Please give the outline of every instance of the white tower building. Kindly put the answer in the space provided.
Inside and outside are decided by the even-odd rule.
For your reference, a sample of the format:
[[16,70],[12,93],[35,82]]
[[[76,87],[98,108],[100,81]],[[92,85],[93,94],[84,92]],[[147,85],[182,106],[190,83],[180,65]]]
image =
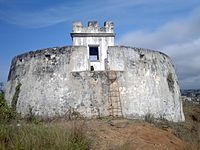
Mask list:
[[78,21],[79,22],[73,22],[73,29],[71,35],[73,43],[73,46],[85,46],[87,47],[88,55],[88,60],[89,66],[88,70],[97,70],[95,71],[105,70],[105,60],[107,57],[107,52],[108,46],[114,46],[114,39],[115,35],[114,30],[114,26],[113,22],[109,21],[104,22],[104,27],[101,27],[99,26],[97,21],[90,21],[88,22],[88,26],[86,27],[83,26],[82,22]]

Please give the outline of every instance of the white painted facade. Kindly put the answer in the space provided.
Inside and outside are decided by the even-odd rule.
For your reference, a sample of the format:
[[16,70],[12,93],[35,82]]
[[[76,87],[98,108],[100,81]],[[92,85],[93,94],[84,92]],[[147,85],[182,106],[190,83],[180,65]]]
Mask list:
[[[115,35],[114,32],[114,27],[113,22],[109,21],[107,21],[104,23],[104,27],[99,27],[98,23],[95,21],[90,21],[89,20],[87,28],[86,26],[85,28],[81,22],[74,22],[73,25],[73,30],[71,34],[73,43],[73,46],[85,46],[87,47],[88,59],[88,66],[87,70],[91,70],[91,66],[95,67],[94,68],[94,70],[98,71],[105,70],[105,61],[107,57],[107,52],[108,46],[114,46],[114,39]],[[94,47],[98,47],[98,60],[91,60],[90,58],[89,47]]]
[[[38,50],[19,55],[13,58],[11,65],[7,83],[5,89],[5,97],[9,106],[23,116],[30,115],[30,107],[34,116],[45,117],[64,117],[68,118],[77,113],[86,118],[101,117],[109,116],[111,106],[113,106],[112,109],[117,108],[116,102],[111,105],[109,97],[111,94],[111,86],[116,82],[119,90],[121,105],[121,110],[124,118],[134,119],[145,118],[149,116],[160,119],[165,119],[176,122],[185,120],[182,107],[182,101],[180,97],[180,90],[174,67],[169,56],[158,51],[133,47],[121,46],[114,46],[114,34],[112,22],[105,22],[104,27],[99,27],[97,22],[89,22],[88,27],[84,27],[80,21],[73,24],[73,30],[71,34],[73,42],[73,46],[56,47],[43,49]],[[93,61],[89,59],[89,46],[98,46],[99,54],[99,61]],[[116,75],[115,81],[110,82],[109,72],[114,72]],[[90,71],[92,65],[95,71]],[[17,96],[17,101],[12,97]],[[17,86],[20,90],[16,91]]]

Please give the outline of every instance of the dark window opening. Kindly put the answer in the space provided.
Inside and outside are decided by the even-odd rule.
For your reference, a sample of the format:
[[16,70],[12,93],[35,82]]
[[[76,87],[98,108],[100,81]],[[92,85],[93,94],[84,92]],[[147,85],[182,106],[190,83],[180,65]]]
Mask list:
[[144,56],[144,54],[140,54],[140,58],[141,60]]
[[91,71],[94,71],[94,66],[91,66]]
[[99,60],[99,52],[98,47],[96,47],[92,46],[94,47],[89,47],[89,58],[91,61],[95,61]]
[[47,54],[45,54],[45,58],[46,56],[47,60],[50,60],[51,59],[51,55]]

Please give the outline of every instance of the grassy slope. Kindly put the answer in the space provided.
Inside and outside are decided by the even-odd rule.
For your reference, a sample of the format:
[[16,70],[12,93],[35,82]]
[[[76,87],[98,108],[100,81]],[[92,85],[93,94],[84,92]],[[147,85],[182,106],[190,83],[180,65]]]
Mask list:
[[12,150],[18,149],[22,150],[41,149],[55,149],[64,150],[68,149],[73,150],[84,150],[89,149],[90,142],[85,133],[85,127],[84,122],[80,122],[72,121],[69,127],[62,124],[50,123],[38,120],[31,115],[25,119],[21,119],[14,111],[14,110],[9,108],[5,102],[3,93],[0,93],[0,149],[2,150],[7,149]]
[[[70,121],[70,123],[63,122],[59,123],[51,123],[43,121],[37,121],[37,119],[32,116],[26,120],[18,118],[15,112],[8,107],[5,102],[3,93],[0,93],[0,149],[42,149],[40,148],[47,149],[78,149],[82,150],[89,149],[91,144],[91,139],[88,138],[96,139],[87,135],[88,132],[93,133],[94,129],[93,127],[89,128],[85,125],[85,121]],[[200,149],[200,106],[193,104],[189,102],[183,102],[184,110],[186,121],[181,123],[177,123],[169,122],[164,120],[160,121],[150,120],[150,124],[158,128],[165,130],[172,129],[172,133],[184,141],[191,145],[191,149]],[[108,126],[108,131],[114,134],[118,132],[118,127],[114,128],[106,124],[102,126]],[[125,148],[130,145],[128,141],[126,144],[119,147]],[[94,124],[94,126],[100,124],[100,128],[103,123],[97,120],[97,123]],[[104,131],[98,127],[97,132],[99,133]],[[134,121],[127,121],[131,124],[134,124]],[[144,125],[141,120],[141,126],[145,126]],[[106,131],[105,136],[108,134]],[[126,128],[121,130],[126,130]]]
[[0,149],[21,149],[25,150],[34,149],[38,150],[42,148],[43,149],[59,149],[64,150],[68,149],[73,150],[84,150],[89,148],[89,141],[85,136],[84,131],[81,127],[80,123],[78,124],[74,124],[74,126],[66,127],[64,125],[58,124],[53,124],[41,123],[37,124],[22,123],[20,124],[5,125],[5,124],[0,125]]

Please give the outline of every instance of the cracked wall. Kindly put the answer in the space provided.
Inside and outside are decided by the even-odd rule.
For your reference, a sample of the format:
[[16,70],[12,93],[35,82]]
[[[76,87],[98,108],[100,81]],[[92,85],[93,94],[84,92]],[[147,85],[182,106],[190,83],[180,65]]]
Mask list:
[[[24,116],[28,114],[31,107],[32,113],[37,116],[46,117],[66,116],[72,110],[77,112],[83,116],[88,118],[108,116],[109,115],[108,90],[108,80],[106,71],[88,71],[88,61],[87,48],[83,46],[67,46],[63,47],[58,47],[39,50],[23,54],[15,57],[12,62],[8,79],[6,86],[6,100],[11,107],[12,99],[15,93],[15,89],[18,83],[21,83],[20,89],[16,106],[16,110]],[[117,72],[118,80],[123,116],[127,118],[145,118],[146,115],[151,114],[156,118],[164,118],[173,121],[184,121],[184,117],[182,109],[182,103],[180,97],[180,91],[174,67],[169,57],[162,53],[155,51],[144,49],[119,46],[108,47],[107,65],[105,67],[109,70],[113,70]]]

